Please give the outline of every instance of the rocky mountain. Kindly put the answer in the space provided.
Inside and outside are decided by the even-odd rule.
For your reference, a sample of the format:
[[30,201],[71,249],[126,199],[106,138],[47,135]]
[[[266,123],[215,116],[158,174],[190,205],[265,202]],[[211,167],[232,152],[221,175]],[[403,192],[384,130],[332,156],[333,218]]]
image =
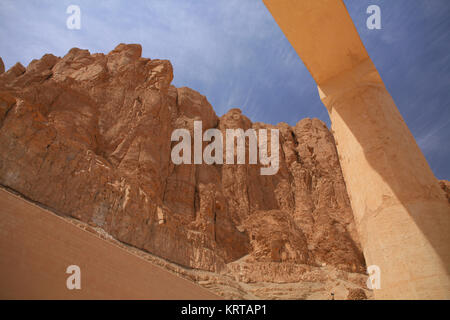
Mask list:
[[[276,126],[260,123],[253,123],[237,108],[218,118],[206,97],[189,88],[177,88],[172,85],[173,71],[170,61],[142,58],[140,45],[121,44],[108,54],[91,54],[86,50],[72,49],[62,58],[47,54],[25,67],[18,63],[7,71],[0,70],[0,184],[62,216],[73,218],[101,231],[123,244],[147,252],[181,268],[228,275],[242,283],[290,283],[324,281],[332,274],[345,282],[350,296],[359,296],[353,291],[364,287],[365,263],[353,220],[352,212],[332,135],[324,123],[316,119],[302,119],[294,127],[282,122]],[[270,176],[260,175],[260,164],[221,165],[189,164],[173,165],[170,156],[172,147],[171,134],[176,128],[188,128],[192,133],[194,121],[202,121],[203,129],[216,128],[223,132],[228,128],[280,129],[280,162],[278,174]],[[279,297],[259,287],[253,297]],[[316,275],[306,279],[301,276],[309,272]],[[351,274],[356,281],[346,282]],[[230,297],[247,297],[244,293]]]

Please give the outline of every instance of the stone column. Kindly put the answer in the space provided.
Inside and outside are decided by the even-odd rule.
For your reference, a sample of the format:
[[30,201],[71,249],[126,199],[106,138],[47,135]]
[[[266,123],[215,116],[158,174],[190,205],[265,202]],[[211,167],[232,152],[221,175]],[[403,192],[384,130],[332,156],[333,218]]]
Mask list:
[[381,289],[374,291],[377,299],[450,299],[450,206],[434,175],[399,112],[365,49],[342,1],[330,0],[265,0],[266,5],[300,56],[318,84],[320,97],[328,110],[343,173],[360,237],[367,265],[376,265],[380,268]]
[[355,68],[319,86],[320,96],[329,113],[342,169],[367,264],[380,266],[381,275],[381,290],[375,290],[375,298],[388,299],[417,299],[450,298],[450,285],[448,273],[450,264],[450,207],[444,194],[391,97],[380,78],[371,60],[367,59]]

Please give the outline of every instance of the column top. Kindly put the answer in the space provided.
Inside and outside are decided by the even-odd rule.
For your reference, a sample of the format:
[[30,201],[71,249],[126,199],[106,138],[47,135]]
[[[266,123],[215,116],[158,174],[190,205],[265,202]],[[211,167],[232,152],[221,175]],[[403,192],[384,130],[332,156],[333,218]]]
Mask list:
[[322,84],[328,80],[344,72],[352,69],[369,57],[350,16],[342,0],[262,0],[283,32],[302,60],[318,85]]

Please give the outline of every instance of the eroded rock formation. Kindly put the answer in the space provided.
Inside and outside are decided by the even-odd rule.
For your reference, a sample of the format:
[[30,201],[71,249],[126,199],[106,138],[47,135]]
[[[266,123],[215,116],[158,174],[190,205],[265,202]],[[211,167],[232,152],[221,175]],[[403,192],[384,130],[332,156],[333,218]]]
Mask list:
[[[333,138],[325,124],[316,119],[303,119],[293,127],[281,122],[276,126],[252,122],[235,108],[219,118],[206,98],[192,89],[172,87],[172,67],[169,61],[141,58],[141,46],[121,44],[108,54],[91,54],[86,50],[72,49],[62,58],[48,54],[24,67],[19,62],[0,76],[0,184],[16,191],[25,197],[49,208],[60,215],[72,217],[100,228],[120,241],[186,267],[216,272],[231,269],[256,281],[268,281],[267,277],[298,279],[291,273],[300,268],[330,266],[346,271],[364,273],[365,266]],[[261,176],[258,165],[174,165],[170,159],[172,131],[177,128],[193,129],[194,119],[203,121],[203,130],[217,128],[224,132],[228,128],[278,128],[280,132],[280,169],[275,176]],[[235,266],[237,260],[245,262],[245,268]]]

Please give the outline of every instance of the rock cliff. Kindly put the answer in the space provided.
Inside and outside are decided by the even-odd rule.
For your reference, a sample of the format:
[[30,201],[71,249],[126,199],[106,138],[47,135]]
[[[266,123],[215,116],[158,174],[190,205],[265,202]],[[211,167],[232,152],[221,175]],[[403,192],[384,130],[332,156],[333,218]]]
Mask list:
[[[293,127],[283,123],[276,125],[253,123],[236,108],[221,117],[217,116],[206,98],[192,89],[172,87],[172,66],[169,61],[141,58],[141,46],[121,44],[108,54],[90,54],[87,50],[71,49],[62,59],[46,53],[40,60],[33,60],[26,68],[19,63],[0,75],[0,184],[15,191],[63,216],[74,218],[101,230],[124,244],[140,249],[180,266],[218,273],[230,272],[245,282],[298,282],[307,268],[332,268],[338,272],[365,273],[365,264],[357,235],[333,137],[324,123],[316,119],[303,119]],[[260,176],[259,164],[225,165],[174,165],[170,159],[172,130],[184,127],[192,131],[195,120],[202,120],[203,129],[216,128],[224,132],[229,128],[278,128],[280,133],[280,165],[278,173],[272,176]]]

